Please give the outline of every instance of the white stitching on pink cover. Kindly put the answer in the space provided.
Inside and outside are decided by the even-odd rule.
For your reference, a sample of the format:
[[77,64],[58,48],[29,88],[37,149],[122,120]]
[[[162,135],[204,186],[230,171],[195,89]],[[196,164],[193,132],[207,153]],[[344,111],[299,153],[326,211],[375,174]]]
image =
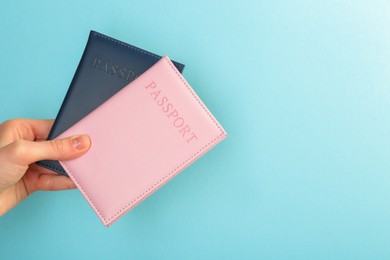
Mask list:
[[90,198],[87,193],[83,188],[78,181],[76,177],[74,177],[69,168],[65,164],[63,161],[62,166],[67,170],[68,174],[72,176],[74,180],[80,188],[81,191],[96,211],[97,213],[103,221],[105,225],[109,225],[113,220],[123,213],[135,206],[139,199],[143,197],[152,191],[162,183],[175,175],[172,173],[178,174],[178,170],[188,163],[190,161],[197,157],[199,154],[201,152],[225,135],[225,133],[217,121],[213,117],[210,113],[204,106],[197,96],[188,85],[182,76],[173,65],[171,61],[165,56],[163,58],[170,66],[186,87],[187,89],[192,95],[214,123],[217,126],[221,133],[207,144],[200,149],[184,161],[177,166],[160,180],[156,182],[141,194],[137,196],[138,197],[127,204],[113,215],[107,219],[102,216],[102,214],[97,207]]

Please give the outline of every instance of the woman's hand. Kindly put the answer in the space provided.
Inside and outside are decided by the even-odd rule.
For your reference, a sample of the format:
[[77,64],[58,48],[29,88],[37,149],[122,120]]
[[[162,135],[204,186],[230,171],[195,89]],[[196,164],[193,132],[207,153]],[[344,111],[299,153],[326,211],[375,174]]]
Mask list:
[[39,190],[50,190],[54,191],[75,188],[74,182],[69,178],[38,166],[34,162],[41,160],[66,160],[73,159],[82,155],[89,149],[90,143],[89,137],[85,135],[79,135],[59,140],[45,141],[53,124],[53,120],[12,119],[0,124],[0,216],[4,214],[32,193]]

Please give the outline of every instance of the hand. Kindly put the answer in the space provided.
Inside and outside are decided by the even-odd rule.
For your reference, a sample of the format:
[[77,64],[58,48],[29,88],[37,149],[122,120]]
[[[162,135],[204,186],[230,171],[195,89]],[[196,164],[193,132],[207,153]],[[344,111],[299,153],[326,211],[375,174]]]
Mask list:
[[53,120],[43,120],[13,119],[0,124],[0,217],[32,193],[39,190],[62,190],[75,188],[74,182],[69,178],[38,166],[34,162],[41,160],[66,160],[73,159],[82,155],[89,149],[90,144],[90,140],[88,136],[84,135],[75,136],[59,140],[45,141],[53,123]]

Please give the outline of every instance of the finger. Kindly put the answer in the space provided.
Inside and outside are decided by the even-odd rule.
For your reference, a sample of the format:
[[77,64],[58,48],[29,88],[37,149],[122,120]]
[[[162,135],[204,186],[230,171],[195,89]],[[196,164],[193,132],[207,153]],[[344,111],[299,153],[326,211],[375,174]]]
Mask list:
[[91,144],[89,137],[85,135],[76,135],[68,138],[52,140],[51,141],[37,142],[22,140],[18,140],[4,147],[0,151],[1,153],[7,160],[19,165],[25,166],[37,161],[44,160],[68,160],[76,158],[85,153],[89,148]]
[[47,136],[46,138],[35,138],[34,142],[35,141],[46,141],[47,140]]
[[54,121],[52,120],[38,120],[24,119],[18,118],[20,119],[14,119],[3,122],[0,126],[0,147],[1,147],[20,139],[33,141],[36,140],[42,140],[42,139],[46,140]]
[[69,178],[65,176],[59,175],[44,174],[40,175],[38,180],[36,184],[36,188],[37,190],[50,191],[64,190],[68,189],[72,189],[76,188],[76,187],[73,181]]
[[0,207],[0,217],[16,205],[21,201],[27,197],[28,195],[26,191],[23,186],[23,183],[19,182],[5,190],[4,192],[0,193],[0,202],[1,200]]
[[30,126],[34,135],[34,140],[46,140],[53,125],[54,121],[55,120],[45,120],[47,119],[33,120],[27,119],[27,122]]

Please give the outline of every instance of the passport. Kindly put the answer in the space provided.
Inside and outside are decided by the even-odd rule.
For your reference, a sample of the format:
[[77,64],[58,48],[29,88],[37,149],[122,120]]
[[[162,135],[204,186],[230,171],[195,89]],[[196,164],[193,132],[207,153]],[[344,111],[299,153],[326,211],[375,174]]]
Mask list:
[[134,207],[174,177],[224,139],[228,135],[219,123],[168,57],[164,56],[161,60],[89,114],[57,137],[61,138],[81,133],[89,135],[91,142],[89,150],[79,158],[59,162],[63,167],[105,226],[109,226]]
[[[138,77],[158,61],[162,57],[155,54],[91,30],[88,40],[77,69],[48,136],[48,140],[52,140],[95,109],[129,83]],[[59,173],[66,175],[66,173],[58,161],[47,160],[36,163],[39,165]],[[184,65],[177,62],[173,62],[174,66],[182,73]]]

